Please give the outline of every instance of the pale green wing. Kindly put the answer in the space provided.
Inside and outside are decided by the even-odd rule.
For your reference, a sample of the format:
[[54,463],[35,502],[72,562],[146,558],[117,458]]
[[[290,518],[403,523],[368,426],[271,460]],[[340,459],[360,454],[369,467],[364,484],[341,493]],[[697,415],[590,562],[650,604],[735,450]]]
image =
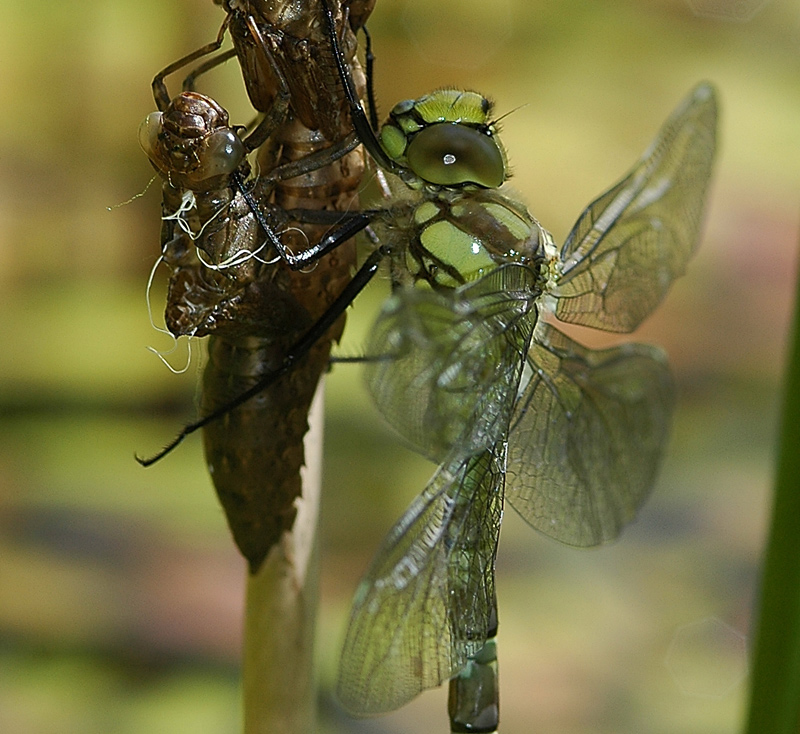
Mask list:
[[555,314],[560,320],[616,332],[629,332],[636,328],[662,300],[673,280],[682,274],[697,245],[704,206],[715,150],[717,107],[715,92],[711,85],[704,83],[697,86],[668,119],[643,157],[623,180],[590,204],[575,224],[562,249],[563,271],[551,293],[557,300]]
[[663,351],[647,345],[629,344],[598,351],[586,349],[551,326],[540,321],[529,355],[530,378],[515,407],[509,439],[507,495],[512,506],[536,529],[564,543],[579,546],[594,546],[616,537],[652,489],[666,443],[674,402],[674,388]]
[[401,289],[386,302],[371,333],[365,377],[376,406],[392,426],[418,451],[438,462],[454,447],[460,447],[463,457],[479,452],[495,443],[505,430],[535,321],[536,275],[530,268],[510,263],[500,267],[475,282],[454,290],[434,291],[418,287]]
[[437,686],[461,670],[485,643],[494,615],[494,563],[502,513],[504,457],[500,443],[497,456],[491,449],[468,459],[455,458],[440,467],[423,493],[417,498],[387,536],[356,593],[340,662],[337,695],[345,709],[360,716],[395,710],[426,689]]

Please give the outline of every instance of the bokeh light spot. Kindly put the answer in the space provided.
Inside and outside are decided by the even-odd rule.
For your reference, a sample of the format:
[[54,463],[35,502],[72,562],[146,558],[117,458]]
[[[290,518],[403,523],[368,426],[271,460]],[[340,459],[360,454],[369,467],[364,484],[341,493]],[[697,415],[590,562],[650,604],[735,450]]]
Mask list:
[[727,695],[745,679],[748,670],[746,637],[714,616],[679,627],[676,631],[666,654],[665,663],[679,689],[687,695],[705,698],[721,698]]
[[733,21],[744,22],[753,18],[755,14],[768,4],[770,0],[686,0],[697,16]]

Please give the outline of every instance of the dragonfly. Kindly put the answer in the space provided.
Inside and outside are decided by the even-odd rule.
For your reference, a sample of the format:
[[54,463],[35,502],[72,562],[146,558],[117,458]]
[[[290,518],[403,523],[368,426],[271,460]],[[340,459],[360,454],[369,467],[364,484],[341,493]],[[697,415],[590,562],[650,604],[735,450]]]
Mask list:
[[[333,142],[299,124],[292,111],[292,91],[268,44],[261,43],[257,66],[262,76],[249,82],[254,89],[261,79],[276,90],[258,125],[244,138],[244,127],[231,127],[226,111],[211,98],[193,91],[197,78],[232,55],[226,52],[207,60],[186,77],[181,94],[170,100],[164,77],[214,52],[221,42],[222,32],[216,41],[169,65],[154,78],[153,89],[159,111],[148,116],[140,129],[140,142],[163,180],[162,258],[172,270],[167,298],[166,325],[174,335],[210,336],[201,410],[208,413],[242,391],[279,363],[285,351],[324,310],[350,280],[353,246],[338,248],[315,273],[301,272],[307,264],[293,255],[294,247],[316,236],[330,209],[352,207],[363,164],[357,138],[342,124],[342,133]],[[341,317],[312,345],[302,367],[292,371],[279,386],[205,430],[206,457],[237,544],[254,572],[283,531],[291,527],[295,514],[294,499],[299,494],[306,416],[320,375],[327,366],[331,341],[340,337],[344,324]],[[260,177],[250,179],[249,153],[258,148]],[[260,28],[251,23],[251,46],[263,41]],[[266,487],[263,476],[274,478]]]
[[[452,732],[495,732],[499,724],[496,637],[498,620],[494,570],[504,499],[534,528],[570,546],[594,546],[616,538],[652,490],[668,434],[675,393],[664,353],[654,346],[631,344],[590,351],[557,329],[551,319],[618,333],[632,332],[659,304],[696,249],[716,145],[717,94],[709,83],[700,83],[676,109],[631,171],[583,211],[561,248],[524,205],[501,189],[509,174],[488,99],[474,93],[448,89],[397,104],[377,136],[373,133],[339,53],[333,48],[357,133],[375,162],[405,190],[382,211],[371,214],[371,227],[386,250],[395,291],[382,308],[367,350],[366,382],[379,411],[411,446],[440,464],[429,484],[389,532],[356,592],[340,661],[336,695],[349,712],[364,715],[394,710],[425,690],[450,680],[449,710]],[[335,48],[337,35],[328,12],[329,31]]]

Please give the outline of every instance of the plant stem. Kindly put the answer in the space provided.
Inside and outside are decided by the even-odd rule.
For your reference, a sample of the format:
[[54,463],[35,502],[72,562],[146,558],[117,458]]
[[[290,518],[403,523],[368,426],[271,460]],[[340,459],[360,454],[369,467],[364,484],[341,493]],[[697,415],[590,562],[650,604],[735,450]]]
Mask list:
[[747,734],[796,734],[800,729],[800,554],[797,549],[800,536],[800,279],[798,279],[793,331],[790,337],[787,369],[785,382],[771,530],[764,565],[757,637],[754,652]]
[[313,648],[318,591],[319,565],[317,535],[321,478],[324,382],[320,381],[309,415],[309,430],[304,439],[305,465],[301,471],[303,486],[302,496],[297,500],[298,512],[292,532],[284,534],[280,542],[274,546],[256,574],[248,576],[246,599],[242,672],[245,734],[308,734],[315,731],[316,685],[313,669]]

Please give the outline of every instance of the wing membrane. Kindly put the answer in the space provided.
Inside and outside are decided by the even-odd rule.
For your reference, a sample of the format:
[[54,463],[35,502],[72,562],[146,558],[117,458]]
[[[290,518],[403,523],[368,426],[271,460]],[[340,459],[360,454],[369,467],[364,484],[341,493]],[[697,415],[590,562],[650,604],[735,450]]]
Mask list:
[[478,281],[448,293],[417,288],[403,289],[387,301],[372,332],[368,353],[378,357],[366,365],[365,376],[375,404],[392,426],[421,453],[439,462],[453,447],[460,446],[464,456],[477,453],[494,444],[507,426],[512,398],[516,393],[523,362],[535,324],[535,274],[528,267],[512,264],[500,267]]
[[489,449],[470,459],[455,458],[440,467],[423,493],[416,499],[388,535],[356,593],[340,663],[337,694],[345,709],[357,715],[375,714],[396,709],[426,689],[434,687],[456,674],[485,643],[494,605],[494,563],[502,513],[504,457]]
[[555,314],[560,320],[616,332],[629,332],[636,328],[662,300],[673,280],[684,272],[687,263],[697,246],[705,198],[714,156],[717,108],[714,88],[705,83],[697,86],[669,118],[648,150],[625,178],[589,205],[575,224],[562,249],[563,270],[558,283],[551,293],[558,299]]
[[532,526],[562,542],[578,546],[592,546],[615,538],[652,489],[668,433],[674,399],[672,381],[663,353],[654,347],[634,343],[599,351],[585,349],[548,324],[539,323],[528,359],[533,374],[516,406],[509,439],[507,490],[509,502]]

